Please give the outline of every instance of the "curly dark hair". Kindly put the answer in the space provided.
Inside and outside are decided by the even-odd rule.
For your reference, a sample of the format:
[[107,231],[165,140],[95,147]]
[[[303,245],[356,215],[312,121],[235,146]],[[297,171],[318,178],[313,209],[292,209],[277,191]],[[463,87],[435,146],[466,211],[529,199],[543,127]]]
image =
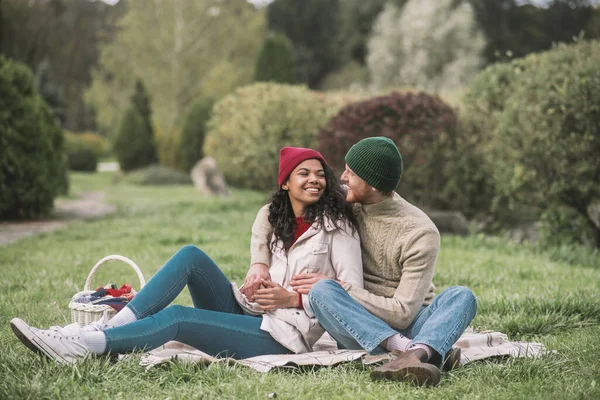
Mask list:
[[[336,229],[342,229],[342,225],[348,225],[354,234],[356,227],[356,221],[352,211],[352,205],[345,201],[345,193],[341,187],[339,182],[334,173],[333,169],[326,164],[321,162],[324,171],[326,182],[326,187],[323,194],[317,202],[306,207],[304,214],[304,221],[308,223],[318,222],[321,227],[324,225],[324,218],[327,217],[334,225]],[[283,242],[285,250],[289,249],[293,243],[295,224],[295,217],[289,195],[287,191],[280,188],[273,195],[270,203],[268,220],[273,228],[267,237],[271,252],[273,251],[278,240],[272,241],[272,235]]]

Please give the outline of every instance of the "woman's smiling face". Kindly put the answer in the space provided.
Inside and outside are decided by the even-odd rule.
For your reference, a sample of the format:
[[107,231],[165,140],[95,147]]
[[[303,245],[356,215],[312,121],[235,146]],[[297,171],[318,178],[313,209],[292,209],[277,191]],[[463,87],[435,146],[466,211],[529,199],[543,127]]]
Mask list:
[[294,168],[286,182],[282,186],[288,193],[292,207],[296,216],[301,216],[306,206],[316,203],[320,199],[324,192],[327,184],[323,167],[320,161],[315,159],[310,159],[304,161]]

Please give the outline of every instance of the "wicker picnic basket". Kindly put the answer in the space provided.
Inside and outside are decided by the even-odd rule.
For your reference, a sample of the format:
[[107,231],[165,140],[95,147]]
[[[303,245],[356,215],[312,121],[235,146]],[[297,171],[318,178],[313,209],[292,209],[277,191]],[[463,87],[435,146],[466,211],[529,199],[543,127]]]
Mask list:
[[[91,282],[96,272],[100,266],[109,261],[116,260],[124,262],[134,269],[139,279],[140,285],[140,290],[146,283],[141,270],[133,261],[126,257],[118,255],[110,255],[97,262],[90,272],[87,278],[84,286],[84,290],[74,295],[69,304],[69,308],[71,311],[72,322],[76,322],[83,326],[89,324],[102,318],[106,314],[110,320],[116,313],[115,309],[108,305],[98,305],[87,303],[80,303],[76,302],[77,298],[95,292],[91,288]],[[132,290],[134,294],[136,292]]]

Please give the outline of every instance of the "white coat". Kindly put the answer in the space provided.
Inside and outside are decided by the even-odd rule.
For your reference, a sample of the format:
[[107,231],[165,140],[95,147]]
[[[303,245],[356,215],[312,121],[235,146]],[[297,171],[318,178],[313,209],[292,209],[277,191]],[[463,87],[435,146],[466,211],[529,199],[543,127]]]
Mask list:
[[[271,254],[269,273],[273,282],[280,283],[286,290],[291,290],[290,281],[293,276],[302,273],[321,273],[332,279],[336,279],[363,287],[363,271],[359,235],[349,227],[338,229],[326,218],[323,228],[316,222],[292,245],[286,254],[281,240]],[[261,329],[270,333],[274,339],[295,353],[312,352],[312,347],[324,332],[313,313],[306,295],[301,296],[304,310],[295,308],[284,308],[262,313],[257,303],[250,303],[233,283],[234,294],[238,302],[246,313],[253,315],[263,314]],[[255,221],[261,222],[268,218],[269,206],[267,205],[260,209]]]

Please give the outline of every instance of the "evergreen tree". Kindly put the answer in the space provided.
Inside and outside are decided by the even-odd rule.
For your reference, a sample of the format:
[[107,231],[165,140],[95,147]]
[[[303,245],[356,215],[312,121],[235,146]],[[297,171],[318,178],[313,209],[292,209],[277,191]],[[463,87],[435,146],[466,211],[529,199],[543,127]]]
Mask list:
[[181,133],[181,145],[180,149],[181,153],[182,166],[185,171],[190,171],[199,160],[204,157],[203,149],[206,130],[206,124],[210,116],[213,102],[207,99],[194,102],[187,113]]
[[131,99],[131,105],[126,111],[121,121],[117,134],[117,138],[115,142],[114,149],[122,171],[127,171],[146,166],[157,162],[158,158],[154,139],[154,135],[152,125],[152,113],[148,94],[142,81],[137,78],[135,86],[135,91]]
[[33,218],[47,215],[52,208],[54,197],[67,191],[68,184],[63,146],[63,132],[58,126],[50,109],[37,93],[32,72],[24,64],[12,61],[0,56],[0,219]]
[[285,35],[274,33],[269,33],[266,38],[262,49],[259,54],[255,70],[255,81],[269,81],[279,83],[295,83],[296,77],[293,50],[291,42]]
[[267,17],[269,30],[283,33],[293,44],[297,77],[299,81],[307,84],[312,88],[318,87],[321,81],[328,73],[340,67],[342,55],[337,42],[339,38],[338,34],[340,27],[340,0],[278,0],[267,6]]

